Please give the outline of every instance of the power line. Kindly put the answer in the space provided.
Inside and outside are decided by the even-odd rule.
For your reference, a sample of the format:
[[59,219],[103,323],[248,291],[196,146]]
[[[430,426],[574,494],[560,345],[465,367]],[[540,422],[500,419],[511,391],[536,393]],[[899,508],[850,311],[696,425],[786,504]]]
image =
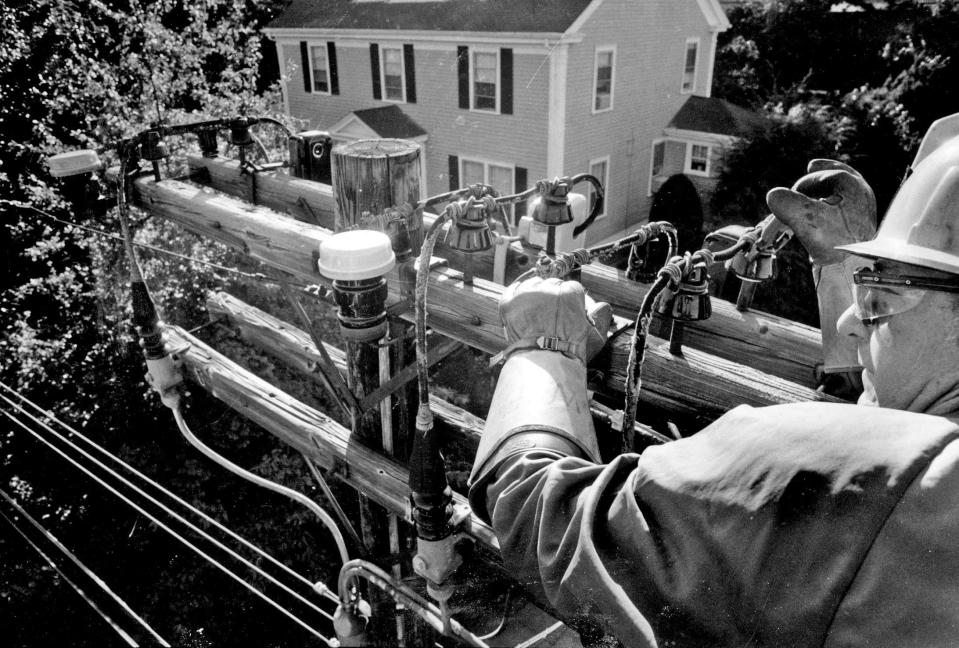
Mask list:
[[141,617],[94,572],[90,569],[49,531],[38,522],[11,497],[1,489],[0,496],[32,525],[46,540],[58,550],[92,582],[99,588],[120,608],[122,612],[133,620],[145,630],[157,643],[168,648],[171,646]]
[[[143,497],[148,501],[158,507],[165,513],[213,544],[218,548],[271,582],[328,620],[332,620],[332,616],[324,610],[315,605],[252,562],[241,556],[218,540],[145,492],[127,479],[84,451],[48,425],[0,393],[0,399],[12,406],[51,433],[59,440],[116,479],[123,485]],[[296,577],[312,589],[313,584],[234,532],[217,523],[217,525]],[[136,473],[146,482],[170,497],[182,502],[179,498],[159,484],[141,473]],[[137,472],[130,466],[104,449],[98,447],[99,451],[108,456],[115,462],[133,472]],[[214,520],[183,501],[186,508],[214,522]],[[54,419],[72,433],[80,437],[82,435],[54,417]],[[0,381],[0,387],[13,392],[22,399],[27,399]],[[46,415],[52,414],[34,403],[26,401]],[[68,457],[63,457],[85,472],[89,472]],[[88,439],[84,439],[93,446],[97,445]],[[332,597],[333,601],[338,602],[338,598]],[[40,439],[49,445],[48,441]],[[93,474],[91,478],[98,479]],[[6,411],[1,412],[10,416]]]
[[[163,522],[72,458],[18,418],[3,409],[1,413],[106,489],[132,507],[208,562],[312,634],[332,647],[336,641],[323,636],[307,623],[255,587],[181,535],[176,532]],[[145,493],[90,456],[47,425],[0,394],[1,399],[12,405],[63,441],[118,478],[147,498],[160,506],[189,526],[209,539],[239,560],[258,571],[262,575],[289,591],[286,587],[248,561],[192,525]],[[331,615],[309,603],[308,604],[326,618],[332,620]],[[304,601],[298,594],[292,594]]]
[[[64,581],[116,632],[127,645],[137,648],[139,644],[105,612],[95,602],[81,587],[65,574],[58,564],[39,547],[18,524],[5,513],[0,510],[0,515],[39,555],[46,562],[57,572]],[[49,533],[37,523],[5,493],[0,491],[4,498],[18,510],[21,514],[44,532]],[[165,641],[162,645],[169,646]]]
[[[69,437],[75,437],[107,459],[140,479],[142,483],[159,492],[245,546],[308,587],[312,588],[312,582],[272,556],[262,549],[206,513],[194,506],[151,478],[117,457],[60,419],[52,412],[43,408],[22,394],[0,381],[0,388],[8,392],[66,430]],[[338,603],[338,599],[332,593],[326,592],[331,601]],[[23,409],[14,404],[21,411],[28,415]],[[10,401],[0,395],[5,400]]]

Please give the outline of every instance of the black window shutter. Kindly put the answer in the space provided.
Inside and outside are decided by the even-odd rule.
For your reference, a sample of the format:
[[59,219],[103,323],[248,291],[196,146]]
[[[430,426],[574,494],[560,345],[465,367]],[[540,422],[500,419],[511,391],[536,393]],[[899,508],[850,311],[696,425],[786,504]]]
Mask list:
[[459,164],[458,157],[450,154],[449,159],[449,189],[452,191],[460,188],[459,185]]
[[406,103],[416,103],[415,65],[414,52],[413,44],[404,44],[403,49],[406,90]]
[[312,72],[309,57],[308,43],[302,40],[300,43],[301,61],[303,74],[304,88],[305,92],[309,93],[312,92],[312,85],[311,78]]
[[468,47],[462,46],[457,46],[458,73],[459,97],[459,108],[465,109],[469,109],[469,52]]
[[335,95],[339,94],[337,61],[336,54],[336,48],[334,42],[327,42],[328,68],[329,66],[330,86],[331,94]]
[[370,44],[370,50],[371,70],[373,94],[373,98],[378,100],[382,98],[381,87],[380,71],[379,48],[377,44]]
[[[527,169],[522,167],[514,167],[514,193],[519,193],[527,189],[528,177]],[[520,218],[526,215],[527,209],[527,201],[522,201],[515,204],[514,215],[515,222],[518,222]]]
[[513,114],[513,52],[511,48],[502,48],[500,51],[500,81],[501,85],[500,98],[500,114]]

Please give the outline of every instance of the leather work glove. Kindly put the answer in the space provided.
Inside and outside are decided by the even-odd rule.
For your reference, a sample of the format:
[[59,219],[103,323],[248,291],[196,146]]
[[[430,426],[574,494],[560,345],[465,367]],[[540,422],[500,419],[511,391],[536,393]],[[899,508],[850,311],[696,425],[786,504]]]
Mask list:
[[767,193],[767,203],[773,214],[794,231],[816,265],[823,266],[841,263],[846,257],[846,253],[833,249],[837,246],[872,239],[876,233],[876,201],[872,190],[861,175],[848,165],[834,160],[814,159],[808,164],[807,173],[794,184],[792,189],[777,187]]
[[498,468],[513,457],[532,451],[558,459],[569,456],[580,457],[599,463],[600,455],[589,407],[586,385],[586,363],[603,348],[612,319],[610,307],[604,303],[596,304],[586,296],[582,285],[574,281],[534,278],[508,286],[499,305],[508,345],[503,354],[506,359],[496,386],[470,479],[470,501],[475,513],[487,520],[485,488],[496,476]]
[[504,360],[518,350],[535,348],[561,352],[568,357],[579,359],[585,366],[603,347],[612,322],[611,306],[604,302],[596,303],[588,296],[580,283],[553,278],[545,279],[536,277],[508,286],[498,307],[508,345],[502,353]]
[[860,369],[855,339],[841,339],[835,326],[839,317],[852,303],[852,274],[859,267],[866,264],[865,260],[835,249],[836,246],[873,239],[876,232],[876,202],[872,190],[861,175],[848,165],[833,160],[815,159],[808,164],[807,173],[790,188],[777,187],[767,193],[767,203],[774,216],[792,229],[807,251],[813,264],[813,275],[818,297],[824,356],[824,373],[837,373]]

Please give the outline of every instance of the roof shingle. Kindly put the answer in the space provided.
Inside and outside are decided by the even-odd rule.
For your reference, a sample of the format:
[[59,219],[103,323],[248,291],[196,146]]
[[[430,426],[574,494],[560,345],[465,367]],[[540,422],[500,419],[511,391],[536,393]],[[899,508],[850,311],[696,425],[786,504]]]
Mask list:
[[746,135],[751,129],[764,126],[767,122],[761,115],[719,98],[704,97],[694,95],[689,97],[670,122],[668,127],[678,129],[737,136]]
[[355,2],[351,0],[294,0],[268,27],[279,29],[353,29],[494,32],[530,32],[563,33],[589,5],[590,0],[448,0],[441,2]]
[[417,137],[428,134],[423,128],[401,110],[399,106],[391,105],[380,107],[352,111],[354,115],[377,133],[380,137],[404,139]]

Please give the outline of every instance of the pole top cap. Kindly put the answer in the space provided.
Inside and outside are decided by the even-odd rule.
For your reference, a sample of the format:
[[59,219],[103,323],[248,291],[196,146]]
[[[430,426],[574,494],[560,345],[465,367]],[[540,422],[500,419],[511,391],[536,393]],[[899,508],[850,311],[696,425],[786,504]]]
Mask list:
[[333,280],[358,281],[382,276],[395,266],[395,258],[390,239],[385,233],[371,230],[353,230],[338,233],[321,243],[318,265],[321,275]]

